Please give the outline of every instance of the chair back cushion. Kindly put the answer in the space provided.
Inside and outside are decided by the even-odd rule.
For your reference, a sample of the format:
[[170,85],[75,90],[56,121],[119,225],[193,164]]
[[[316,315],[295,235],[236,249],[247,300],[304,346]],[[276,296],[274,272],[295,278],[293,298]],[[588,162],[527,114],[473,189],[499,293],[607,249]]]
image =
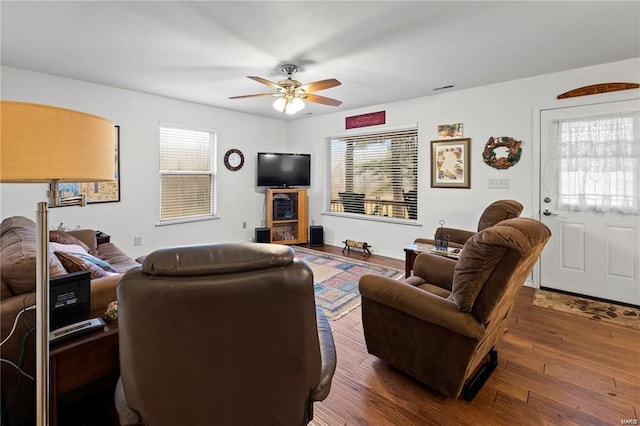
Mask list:
[[148,424],[259,424],[303,424],[310,393],[319,383],[321,363],[316,317],[312,271],[306,263],[293,259],[292,248],[281,245],[247,243],[191,246],[159,250],[146,257],[142,266],[128,271],[117,286],[121,377],[128,404]]
[[495,309],[502,301],[515,297],[520,287],[525,281],[551,234],[548,228],[540,222],[529,218],[514,218],[503,221],[496,225],[479,232],[467,241],[455,266],[451,298],[460,310],[473,313],[480,320],[485,323],[490,319]]
[[502,221],[520,216],[523,209],[523,206],[518,202],[514,200],[498,200],[486,207],[479,220],[478,227],[478,231],[480,231],[496,224]]
[[146,274],[170,276],[181,276],[212,275],[255,270],[278,266],[285,266],[292,263],[294,256],[294,251],[289,246],[270,244],[243,243],[237,244],[231,243],[229,244],[219,244],[197,245],[159,249],[146,256],[142,265],[142,269]]

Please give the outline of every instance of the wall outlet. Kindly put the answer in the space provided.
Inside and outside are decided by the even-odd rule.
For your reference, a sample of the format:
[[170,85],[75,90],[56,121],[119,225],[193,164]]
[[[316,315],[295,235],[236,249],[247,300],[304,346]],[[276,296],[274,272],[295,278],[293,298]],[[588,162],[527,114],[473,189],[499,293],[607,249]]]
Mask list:
[[136,246],[142,246],[142,237],[140,236],[134,236],[134,240],[133,245]]
[[496,178],[492,178],[488,180],[488,188],[491,189],[508,189],[510,186],[510,179],[506,178],[502,178],[500,179]]
[[246,222],[242,222],[242,229],[246,229],[247,227],[247,222],[245,221]]

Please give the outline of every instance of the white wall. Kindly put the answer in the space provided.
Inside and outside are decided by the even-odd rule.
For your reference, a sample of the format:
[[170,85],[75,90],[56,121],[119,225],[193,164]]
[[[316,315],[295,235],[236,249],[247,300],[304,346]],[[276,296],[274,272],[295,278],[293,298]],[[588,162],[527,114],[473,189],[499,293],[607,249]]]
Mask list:
[[[403,248],[419,236],[431,237],[442,218],[447,226],[475,230],[480,213],[492,201],[509,198],[520,201],[524,206],[523,216],[538,218],[538,200],[534,200],[534,173],[538,174],[538,167],[534,163],[533,128],[533,106],[561,104],[567,100],[557,101],[557,95],[582,86],[610,82],[638,82],[640,75],[640,58],[464,90],[457,91],[361,109],[292,121],[288,127],[288,142],[299,151],[304,144],[313,157],[313,173],[309,204],[310,218],[315,224],[324,226],[325,243],[339,246],[346,238],[368,242],[376,253],[403,259]],[[324,195],[326,151],[325,137],[350,133],[344,128],[346,116],[381,111],[386,111],[386,127],[417,123],[419,130],[419,217],[420,227],[346,218],[320,214],[326,210]],[[463,122],[465,137],[471,138],[471,189],[435,189],[430,187],[430,141],[437,138],[437,125]],[[496,170],[483,163],[482,156],[484,146],[490,136],[510,136],[523,141],[521,160],[514,166],[505,170]],[[510,182],[510,189],[488,189],[488,180],[492,178],[507,178]],[[384,126],[369,127],[373,131]]]
[[[312,185],[309,191],[309,221],[324,226],[325,243],[339,246],[345,238],[367,241],[376,253],[398,258],[404,258],[403,248],[416,237],[432,235],[441,218],[448,226],[474,230],[479,216],[486,205],[497,199],[510,198],[518,200],[525,206],[523,216],[537,217],[538,207],[532,183],[538,167],[534,164],[533,129],[533,106],[563,104],[555,96],[574,88],[604,82],[638,82],[640,74],[640,58],[470,89],[285,122],[124,90],[10,68],[2,67],[2,99],[41,103],[80,110],[108,118],[121,126],[121,203],[92,204],[84,208],[70,207],[50,210],[50,228],[62,222],[68,225],[100,229],[112,235],[115,243],[132,256],[144,254],[153,249],[169,245],[252,240],[255,227],[262,225],[264,210],[263,190],[255,187],[255,153],[263,150],[312,153]],[[348,133],[344,128],[345,117],[385,109],[387,125],[418,124],[420,138],[419,161],[419,226],[402,225],[324,215],[325,207],[324,194],[326,151],[325,137]],[[230,172],[218,161],[219,220],[157,227],[159,198],[157,167],[158,123],[164,121],[217,129],[218,135],[218,151],[220,158],[228,148],[239,148],[245,153],[245,166],[239,172]],[[437,138],[437,124],[464,123],[464,137],[471,137],[471,189],[431,189],[429,176],[430,141]],[[45,199],[46,184],[0,184],[0,216],[22,215],[35,218],[36,203]],[[496,170],[482,163],[481,151],[490,136],[510,136],[523,141],[520,163],[507,170]],[[488,189],[489,178],[509,178],[510,189]],[[142,247],[133,247],[133,236],[143,237]]]
[[[112,236],[112,241],[134,257],[163,246],[213,242],[250,241],[253,237],[255,227],[262,226],[264,198],[264,191],[255,186],[255,170],[256,152],[267,149],[277,151],[283,149],[286,142],[286,122],[125,90],[6,67],[1,68],[2,99],[47,104],[86,112],[107,118],[121,127],[120,148],[121,202],[49,209],[49,227],[54,228],[61,222],[70,227],[78,226],[103,230]],[[158,144],[158,125],[162,121],[216,129],[218,136],[218,212],[221,219],[158,227],[159,209]],[[0,210],[2,218],[19,214],[35,220],[36,203],[45,200],[48,186],[43,184],[0,184]],[[223,166],[222,157],[228,148],[241,148],[245,157],[245,165],[240,171],[230,172]],[[133,246],[133,236],[142,236],[143,246]],[[247,222],[247,229],[242,228],[242,222]]]

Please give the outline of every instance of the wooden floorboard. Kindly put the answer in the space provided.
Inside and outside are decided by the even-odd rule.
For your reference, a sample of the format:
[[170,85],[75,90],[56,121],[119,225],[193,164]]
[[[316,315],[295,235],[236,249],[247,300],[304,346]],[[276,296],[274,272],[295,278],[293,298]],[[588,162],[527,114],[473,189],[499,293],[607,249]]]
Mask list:
[[[637,419],[640,408],[640,331],[597,321],[532,305],[534,290],[525,286],[521,292],[507,331],[498,347],[499,365],[472,403],[444,397],[367,353],[362,331],[360,307],[331,324],[338,353],[338,364],[329,398],[314,405],[315,416],[312,425],[443,425],[458,424],[481,425],[531,424],[550,425],[614,425],[626,420]],[[368,257],[352,252],[349,257],[400,269],[404,267],[404,261],[373,255]],[[331,253],[345,255],[339,247],[323,246],[320,250]]]
[[[365,425],[386,426],[450,425],[618,425],[627,420],[637,419],[640,412],[640,331],[597,321],[532,305],[534,290],[525,286],[521,292],[507,331],[497,348],[499,355],[498,366],[473,401],[455,400],[439,394],[367,353],[362,328],[360,307],[336,321],[330,322],[336,344],[338,363],[330,394],[326,400],[314,404],[313,426]],[[358,252],[344,253],[339,247],[325,246],[316,249],[403,270],[405,262],[376,255],[365,257]],[[112,409],[106,416],[94,414],[92,419],[66,425],[111,426],[115,424],[115,414]],[[112,398],[110,392],[105,398]]]

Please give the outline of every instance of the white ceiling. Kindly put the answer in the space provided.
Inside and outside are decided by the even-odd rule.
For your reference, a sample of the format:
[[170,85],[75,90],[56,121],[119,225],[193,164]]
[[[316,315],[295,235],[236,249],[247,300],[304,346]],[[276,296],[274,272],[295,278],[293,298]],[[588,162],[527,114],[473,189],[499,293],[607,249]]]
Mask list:
[[[640,57],[640,1],[499,2],[477,1],[346,1],[211,1],[179,2],[149,1],[41,2],[1,0],[1,64],[9,66],[185,100],[227,109],[282,119],[293,119],[435,94],[434,88],[453,84],[451,91],[631,58]],[[316,93],[344,101],[341,107],[310,104],[294,117],[273,110],[271,97],[229,100],[230,96],[270,92],[270,88],[245,77],[252,74],[275,82],[286,76],[279,70],[283,63],[295,63],[301,68],[294,77],[303,83],[336,77],[343,85]]]

